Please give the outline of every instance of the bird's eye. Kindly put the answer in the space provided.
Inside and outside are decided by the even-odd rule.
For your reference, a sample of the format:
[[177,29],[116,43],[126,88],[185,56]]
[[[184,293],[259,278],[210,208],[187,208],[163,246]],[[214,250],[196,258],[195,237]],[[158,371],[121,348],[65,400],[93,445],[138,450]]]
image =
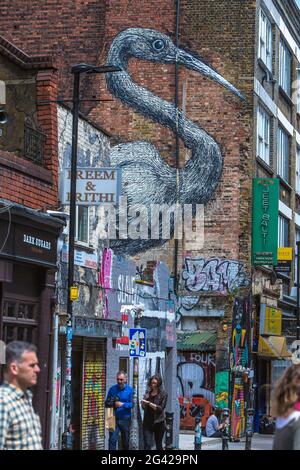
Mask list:
[[165,44],[163,40],[158,39],[153,42],[153,47],[155,51],[161,51],[165,48]]

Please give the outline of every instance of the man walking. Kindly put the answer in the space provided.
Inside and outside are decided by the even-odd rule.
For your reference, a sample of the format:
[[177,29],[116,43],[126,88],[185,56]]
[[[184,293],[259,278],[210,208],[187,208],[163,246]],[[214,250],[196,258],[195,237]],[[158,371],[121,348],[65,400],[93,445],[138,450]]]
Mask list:
[[20,341],[13,341],[7,345],[6,350],[5,381],[0,387],[0,450],[42,450],[41,426],[39,417],[34,411],[32,404],[32,394],[29,388],[36,385],[38,375],[40,370],[36,353],[38,351],[34,345]]
[[129,450],[129,433],[131,418],[131,414],[133,395],[133,389],[127,383],[127,374],[121,370],[117,375],[117,384],[111,387],[108,392],[105,404],[106,407],[114,407],[116,420],[116,425],[115,430],[109,433],[109,450],[116,450],[117,440],[118,442],[119,433],[121,432],[123,450]]

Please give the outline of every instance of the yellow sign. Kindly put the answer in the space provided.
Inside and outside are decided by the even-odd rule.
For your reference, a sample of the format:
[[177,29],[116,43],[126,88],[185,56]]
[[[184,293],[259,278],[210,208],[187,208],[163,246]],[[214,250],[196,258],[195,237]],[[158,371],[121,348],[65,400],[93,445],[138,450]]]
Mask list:
[[293,258],[293,248],[291,247],[279,247],[278,250],[277,257],[278,261],[291,261]]
[[70,300],[73,301],[77,301],[79,297],[79,291],[78,287],[77,287],[74,286],[70,288]]
[[258,354],[262,356],[274,358],[284,358],[292,356],[288,351],[286,345],[286,338],[281,336],[273,336],[265,337],[259,336]]
[[273,307],[267,306],[264,304],[261,305],[260,322],[260,334],[265,335],[275,335],[280,336],[282,328],[282,311]]

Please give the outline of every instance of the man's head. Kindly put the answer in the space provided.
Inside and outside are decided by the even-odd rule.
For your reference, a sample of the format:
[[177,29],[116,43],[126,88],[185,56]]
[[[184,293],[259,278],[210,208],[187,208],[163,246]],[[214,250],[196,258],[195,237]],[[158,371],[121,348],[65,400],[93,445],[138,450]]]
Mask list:
[[37,377],[40,371],[37,356],[37,348],[33,345],[29,343],[21,341],[13,341],[6,346],[6,359],[5,372],[7,380],[10,384],[14,385],[24,390],[33,386],[37,383]]
[[117,383],[119,388],[123,389],[125,387],[127,380],[127,374],[123,371],[119,371],[116,378],[117,378]]

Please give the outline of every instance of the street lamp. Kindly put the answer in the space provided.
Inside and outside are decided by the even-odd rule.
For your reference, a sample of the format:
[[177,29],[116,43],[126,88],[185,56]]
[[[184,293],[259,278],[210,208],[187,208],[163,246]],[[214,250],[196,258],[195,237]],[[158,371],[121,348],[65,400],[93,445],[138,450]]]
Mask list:
[[68,278],[67,301],[67,322],[66,345],[65,385],[64,414],[65,412],[63,440],[63,448],[67,450],[71,450],[73,446],[73,438],[71,430],[72,400],[72,336],[72,320],[73,314],[72,303],[75,299],[70,295],[74,287],[74,248],[76,220],[76,190],[77,168],[78,127],[79,109],[80,99],[79,95],[80,85],[80,75],[83,73],[106,73],[123,71],[120,67],[108,65],[102,66],[96,66],[82,63],[72,67],[71,71],[74,76],[73,91],[73,110],[72,133],[72,152],[71,156],[70,193],[69,249],[68,260]]
[[[140,430],[140,419],[139,396],[138,392],[139,388],[139,357],[135,355],[133,365],[133,397],[132,416],[130,429],[129,442],[129,446],[130,450],[140,450],[140,439],[141,435]],[[133,308],[134,316],[134,328],[141,328],[141,320],[143,313],[144,309],[142,305],[137,305]]]

